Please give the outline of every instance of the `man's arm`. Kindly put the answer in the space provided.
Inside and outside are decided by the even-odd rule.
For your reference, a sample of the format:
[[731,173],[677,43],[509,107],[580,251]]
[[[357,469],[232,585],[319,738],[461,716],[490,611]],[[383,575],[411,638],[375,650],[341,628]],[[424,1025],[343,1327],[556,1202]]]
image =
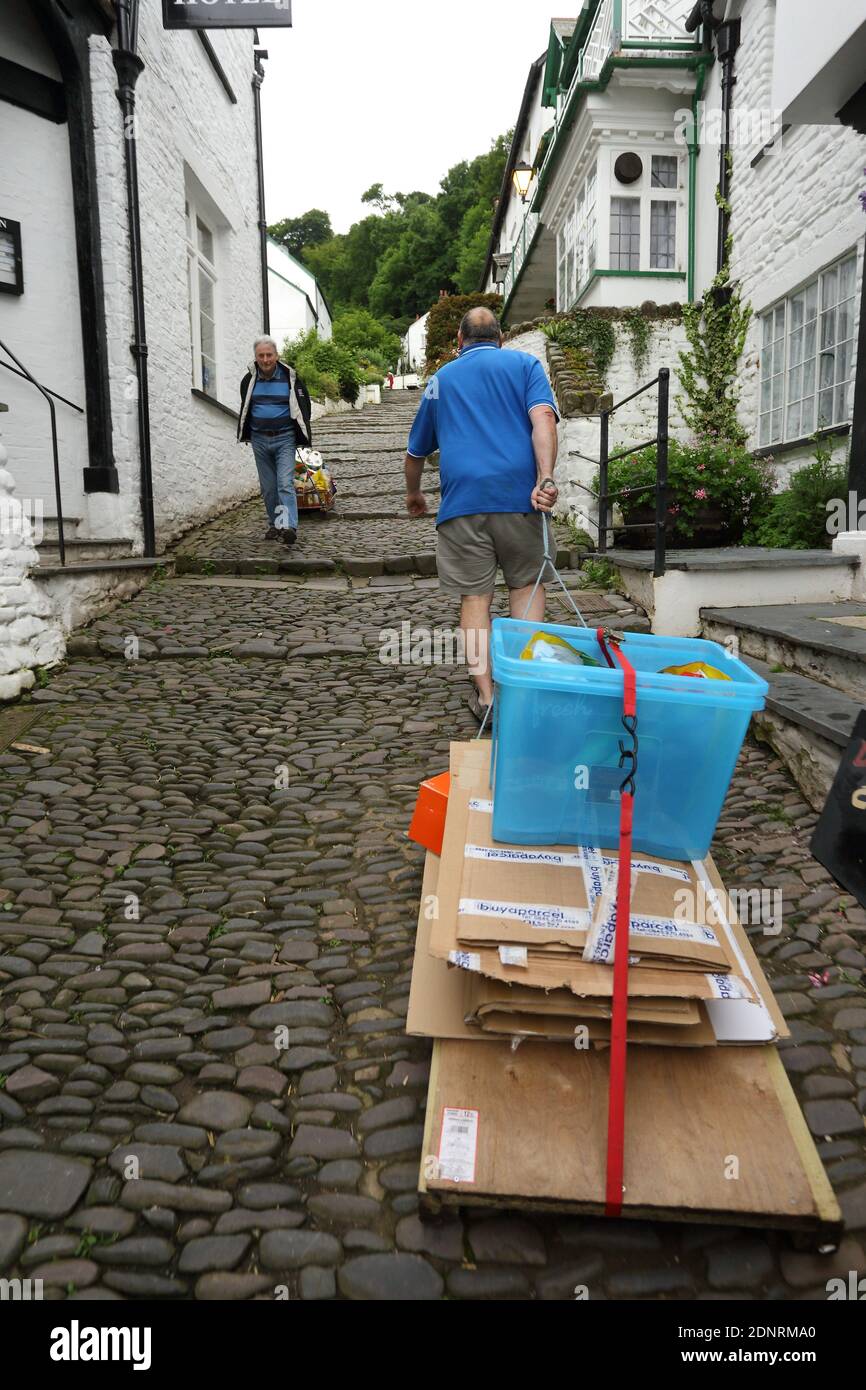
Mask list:
[[531,502],[534,510],[551,511],[559,495],[553,480],[558,448],[557,419],[555,411],[547,405],[539,405],[532,408],[529,413],[532,427],[532,442],[538,475],[538,482],[531,495]]
[[423,396],[410,432],[404,466],[407,493],[406,500],[407,510],[410,516],[417,517],[427,513],[426,499],[420,489],[425,459],[437,449],[435,417],[435,393],[428,387]]
[[406,505],[410,516],[420,516],[425,514],[427,510],[426,500],[421,490],[421,483],[425,459],[407,453],[405,457],[404,469],[406,482]]

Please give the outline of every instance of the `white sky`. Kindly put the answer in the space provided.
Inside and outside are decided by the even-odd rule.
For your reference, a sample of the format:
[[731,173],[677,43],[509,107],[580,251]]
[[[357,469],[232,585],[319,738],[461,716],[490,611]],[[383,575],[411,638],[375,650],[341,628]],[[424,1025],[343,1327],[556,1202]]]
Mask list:
[[426,4],[400,0],[293,0],[293,28],[259,30],[260,40],[269,53],[262,93],[267,216],[269,223],[319,207],[329,212],[337,233],[373,210],[360,203],[360,196],[372,183],[382,181],[389,192],[419,189],[435,194],[449,166],[487,150],[492,139],[515,123],[530,64],[546,48],[551,15],[578,12],[578,0],[438,0]]

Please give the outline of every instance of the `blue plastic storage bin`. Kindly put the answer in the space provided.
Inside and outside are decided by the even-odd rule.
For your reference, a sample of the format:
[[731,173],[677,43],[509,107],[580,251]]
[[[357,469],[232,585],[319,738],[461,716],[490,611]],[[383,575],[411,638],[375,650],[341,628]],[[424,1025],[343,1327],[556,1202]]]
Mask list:
[[[520,659],[520,654],[535,631],[556,634],[584,653],[605,663],[594,630],[508,619],[494,619],[491,648],[495,692],[493,728],[493,837],[499,841],[520,844],[582,843],[616,848],[619,836],[619,789],[628,769],[619,769],[619,741],[631,746],[622,724],[623,676],[621,669],[584,667]],[[752,712],[763,708],[768,684],[716,642],[630,633],[620,646],[637,673],[638,755],[634,809],[634,848],[640,852],[681,860],[704,857],[709,848]],[[658,674],[662,668],[701,660],[730,676],[725,682]]]

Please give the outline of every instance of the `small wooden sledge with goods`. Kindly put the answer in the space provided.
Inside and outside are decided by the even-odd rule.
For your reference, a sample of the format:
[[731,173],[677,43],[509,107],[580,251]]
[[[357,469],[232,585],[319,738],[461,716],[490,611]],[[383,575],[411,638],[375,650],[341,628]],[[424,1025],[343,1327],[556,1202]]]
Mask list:
[[508,844],[494,838],[489,741],[451,744],[449,784],[444,778],[422,796],[434,842],[446,797],[441,856],[427,848],[406,1032],[435,1039],[419,1183],[422,1213],[448,1206],[491,1206],[532,1211],[746,1225],[800,1231],[816,1244],[836,1244],[842,1226],[839,1208],[776,1049],[789,1031],[711,858],[671,860],[631,851],[625,937],[618,908],[620,850],[569,844]]
[[329,472],[324,466],[321,453],[316,450],[303,448],[296,451],[294,484],[299,512],[306,511],[316,511],[327,513],[333,510],[336,500],[336,486]]

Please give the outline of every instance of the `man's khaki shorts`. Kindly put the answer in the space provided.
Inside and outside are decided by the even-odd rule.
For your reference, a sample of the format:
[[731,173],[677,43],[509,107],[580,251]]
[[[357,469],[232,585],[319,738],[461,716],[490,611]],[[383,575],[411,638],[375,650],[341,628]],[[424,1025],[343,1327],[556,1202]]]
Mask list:
[[542,513],[534,511],[530,513],[491,513],[459,516],[442,523],[437,529],[437,566],[441,590],[452,594],[467,595],[493,594],[497,567],[501,567],[506,584],[511,589],[523,588],[534,583],[540,571],[544,549]]

